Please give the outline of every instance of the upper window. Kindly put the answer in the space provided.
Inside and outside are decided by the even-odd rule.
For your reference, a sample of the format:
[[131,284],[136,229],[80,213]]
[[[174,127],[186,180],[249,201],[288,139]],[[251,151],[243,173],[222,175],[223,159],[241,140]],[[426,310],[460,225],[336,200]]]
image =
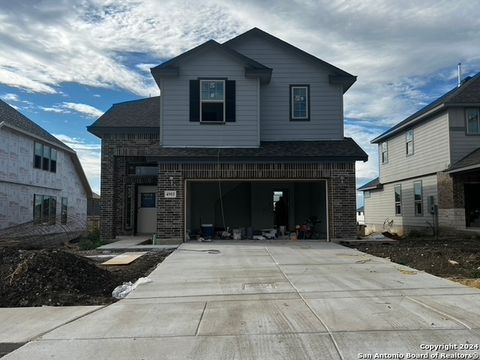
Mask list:
[[381,160],[382,164],[388,163],[388,144],[389,143],[385,142],[381,144]]
[[414,131],[412,130],[408,130],[406,134],[406,155],[409,156],[414,154]]
[[225,122],[225,80],[200,80],[200,121],[204,122],[221,123]]
[[396,185],[394,188],[394,194],[395,192],[394,198],[395,196],[395,215],[401,215],[402,213],[402,192],[401,185]]
[[42,169],[46,171],[56,172],[57,158],[57,150],[50,147],[41,143],[35,142],[34,145],[34,168]]
[[364,191],[364,198],[370,198],[370,191]]
[[309,120],[310,113],[309,94],[309,85],[290,85],[290,120]]
[[424,215],[423,214],[423,196],[422,181],[418,181],[414,182],[414,199],[415,215],[420,216]]
[[478,108],[468,108],[470,109],[466,109],[466,120],[467,134],[476,134],[476,135],[480,134],[480,109]]

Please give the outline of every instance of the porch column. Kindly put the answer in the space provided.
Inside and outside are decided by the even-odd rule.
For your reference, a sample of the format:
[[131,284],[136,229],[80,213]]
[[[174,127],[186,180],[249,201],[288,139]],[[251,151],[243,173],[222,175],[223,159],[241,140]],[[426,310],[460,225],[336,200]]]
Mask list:
[[330,237],[332,240],[341,238],[352,239],[356,239],[356,201],[355,178],[355,173],[353,165],[353,171],[338,171],[333,174],[329,180],[329,197],[328,201],[332,205],[328,208],[333,210],[328,219],[334,223],[330,225]]
[[101,155],[101,187],[100,210],[101,214],[100,219],[100,236],[102,240],[107,241],[114,239],[116,235],[115,230],[115,215],[114,192],[114,186],[115,182],[114,175],[114,161],[113,150],[106,140],[102,140]]
[[157,195],[157,235],[160,239],[167,240],[183,240],[185,235],[184,232],[184,190],[183,177],[181,165],[177,164],[163,164],[160,162],[158,167],[159,169]]

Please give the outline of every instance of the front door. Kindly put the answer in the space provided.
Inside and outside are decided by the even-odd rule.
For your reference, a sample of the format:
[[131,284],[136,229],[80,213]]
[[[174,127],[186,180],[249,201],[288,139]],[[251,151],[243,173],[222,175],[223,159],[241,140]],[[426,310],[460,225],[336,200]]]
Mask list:
[[480,227],[480,183],[474,184],[464,184],[465,194],[465,201],[466,223],[466,227]]
[[152,234],[156,233],[156,221],[157,217],[156,200],[156,186],[138,186],[137,213],[137,234]]

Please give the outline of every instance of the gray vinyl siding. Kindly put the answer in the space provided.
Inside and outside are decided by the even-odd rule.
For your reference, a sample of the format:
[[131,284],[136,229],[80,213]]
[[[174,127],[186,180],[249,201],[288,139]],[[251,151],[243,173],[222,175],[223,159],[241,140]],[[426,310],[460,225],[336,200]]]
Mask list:
[[[258,79],[245,79],[245,67],[229,56],[217,50],[202,53],[184,61],[179,67],[180,73],[178,77],[162,79],[161,84],[162,109],[161,116],[162,121],[161,128],[162,145],[166,147],[255,147],[259,146],[258,121]],[[236,121],[223,124],[203,124],[189,121],[189,79],[210,78],[226,78],[236,81]]]
[[[231,44],[234,49],[251,58],[273,69],[271,81],[269,84],[261,85],[260,96],[261,100],[260,115],[260,134],[262,141],[289,140],[337,140],[343,138],[343,91],[341,85],[330,85],[329,80],[329,70],[303,57],[284,47],[261,38],[250,38]],[[290,92],[288,87],[292,84],[310,84],[310,121],[290,121]]]
[[[364,199],[365,223],[369,232],[381,232],[390,229],[384,228],[385,221],[393,220],[393,226],[390,230],[399,233],[403,233],[405,228],[426,228],[430,227],[429,223],[432,223],[432,216],[429,212],[428,205],[428,200],[429,196],[434,196],[437,202],[437,175],[422,177],[392,183],[384,185],[383,190],[370,191],[370,197]],[[414,200],[414,182],[422,180],[422,186],[423,216],[415,215]],[[395,215],[395,204],[394,189],[396,185],[401,185],[402,193],[402,215]]]
[[471,152],[480,147],[480,135],[466,135],[465,108],[461,108],[450,108],[449,110],[451,153],[451,162],[453,164],[467,155]]
[[[420,176],[433,173],[447,169],[450,163],[449,125],[447,111],[434,118],[414,127],[414,154],[410,156],[406,155],[405,147],[406,141],[406,131],[388,139],[388,163],[384,164],[380,163],[380,183],[387,183],[407,178]],[[379,154],[381,154],[381,144],[379,144]]]

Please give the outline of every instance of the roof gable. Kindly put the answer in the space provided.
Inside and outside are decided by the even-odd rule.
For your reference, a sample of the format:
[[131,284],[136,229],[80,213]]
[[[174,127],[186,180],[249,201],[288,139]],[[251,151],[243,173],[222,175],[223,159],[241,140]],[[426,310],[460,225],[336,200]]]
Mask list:
[[236,43],[252,37],[259,37],[288,49],[292,51],[296,54],[316,64],[326,68],[334,74],[330,76],[330,82],[335,83],[342,84],[344,93],[355,83],[357,77],[325,61],[293,45],[270,34],[256,27],[248,31],[239,35],[236,37],[225,42],[224,45],[232,47]]
[[64,149],[68,151],[74,151],[61,141],[52,135],[47,131],[28,118],[18,111],[0,99],[0,124],[4,124],[13,129],[26,133]]
[[0,128],[2,125],[24,134],[28,136],[42,140],[63,150],[69,155],[86,191],[87,196],[91,194],[91,189],[78,157],[75,151],[41,127],[2,100],[0,100]]
[[173,77],[178,76],[178,69],[182,62],[207,51],[219,50],[245,66],[245,73],[246,77],[259,77],[264,82],[269,82],[272,70],[272,69],[232,49],[213,40],[210,40],[175,57],[155,67],[151,68],[151,73],[155,80],[159,83],[157,79],[168,76],[169,77]]

